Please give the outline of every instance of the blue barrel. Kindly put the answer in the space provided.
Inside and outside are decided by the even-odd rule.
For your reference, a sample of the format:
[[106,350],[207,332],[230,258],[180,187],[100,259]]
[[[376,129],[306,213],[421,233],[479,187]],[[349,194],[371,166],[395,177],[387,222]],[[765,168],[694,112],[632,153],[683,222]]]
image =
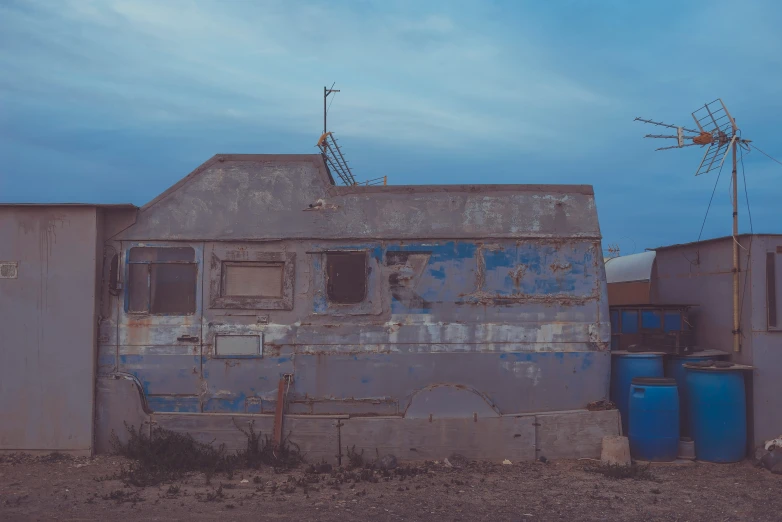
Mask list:
[[691,433],[687,390],[686,381],[686,371],[683,364],[706,361],[715,361],[724,356],[719,355],[713,356],[694,356],[672,356],[667,359],[665,366],[665,375],[666,377],[675,379],[678,388],[680,405],[680,431],[681,437],[690,437]]
[[612,354],[612,368],[610,394],[612,402],[617,406],[621,416],[623,434],[627,434],[629,427],[628,421],[629,409],[628,409],[630,386],[632,379],[636,377],[663,377],[663,354],[631,353],[629,354]]
[[634,378],[630,386],[629,403],[629,430],[628,434],[631,456],[638,460],[664,462],[676,460],[678,454],[679,438],[679,400],[676,381],[670,378]]
[[744,459],[747,451],[747,434],[746,401],[743,371],[727,368],[698,368],[686,366],[686,376],[691,432],[695,445],[696,459],[712,462],[736,462]]

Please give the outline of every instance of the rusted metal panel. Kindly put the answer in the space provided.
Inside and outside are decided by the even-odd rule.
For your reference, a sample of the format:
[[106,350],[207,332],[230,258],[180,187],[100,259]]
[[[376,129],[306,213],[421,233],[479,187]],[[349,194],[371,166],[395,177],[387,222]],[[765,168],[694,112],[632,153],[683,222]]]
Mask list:
[[0,280],[0,362],[0,450],[42,450],[89,453],[92,449],[96,351],[95,347],[98,288],[96,282],[103,261],[96,254],[99,250],[97,217],[95,207],[2,206],[0,210],[0,260],[11,260],[19,264],[15,276],[8,268]]
[[651,304],[650,294],[651,282],[627,282],[625,283],[610,283],[607,285],[608,291],[608,301],[610,306],[638,304]]

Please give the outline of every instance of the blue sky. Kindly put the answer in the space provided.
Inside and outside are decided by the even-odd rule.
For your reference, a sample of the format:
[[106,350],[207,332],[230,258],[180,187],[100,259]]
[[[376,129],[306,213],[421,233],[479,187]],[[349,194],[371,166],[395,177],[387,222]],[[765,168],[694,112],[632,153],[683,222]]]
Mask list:
[[[636,115],[689,125],[691,112],[706,102],[722,96],[742,129],[764,151],[782,159],[782,30],[782,3],[772,1],[503,1],[310,1],[0,0],[0,202],[146,202],[216,153],[311,153],[322,128],[322,87],[338,82],[328,121],[360,179],[388,176],[391,183],[580,183],[594,185],[604,243],[618,243],[624,255],[652,246],[696,240],[717,173],[693,177],[703,152],[698,147],[654,153],[659,143],[641,137],[651,129],[632,121]],[[782,232],[782,168],[755,151],[744,158],[755,232]],[[723,170],[703,237],[730,234],[729,168]],[[750,230],[742,193],[741,230]]]

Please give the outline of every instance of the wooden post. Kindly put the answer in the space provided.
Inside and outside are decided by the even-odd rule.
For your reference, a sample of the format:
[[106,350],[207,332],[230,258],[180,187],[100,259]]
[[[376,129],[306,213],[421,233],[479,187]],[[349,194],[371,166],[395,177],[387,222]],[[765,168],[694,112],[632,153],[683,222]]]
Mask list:
[[738,200],[737,177],[737,152],[738,140],[734,137],[732,145],[732,176],[733,190],[732,194],[733,214],[733,299],[733,351],[737,353],[741,350],[740,300],[739,295],[739,289],[740,279],[738,231]]

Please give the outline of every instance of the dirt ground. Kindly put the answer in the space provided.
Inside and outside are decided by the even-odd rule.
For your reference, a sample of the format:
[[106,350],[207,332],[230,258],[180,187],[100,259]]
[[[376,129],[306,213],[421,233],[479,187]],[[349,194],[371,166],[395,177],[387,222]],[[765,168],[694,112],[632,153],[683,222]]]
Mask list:
[[460,468],[449,468],[443,463],[405,464],[389,471],[323,469],[321,473],[307,472],[307,466],[277,474],[271,469],[237,471],[231,478],[222,473],[211,478],[209,485],[203,473],[191,473],[171,484],[142,488],[130,486],[114,476],[128,462],[122,457],[102,456],[91,459],[51,457],[38,458],[0,455],[0,521],[54,520],[321,520],[325,521],[388,520],[532,521],[541,520],[725,521],[730,520],[782,520],[782,477],[754,467],[750,462],[726,465],[691,463],[685,465],[657,464],[640,477],[619,479],[595,472],[596,463],[585,461],[568,461],[503,464],[470,463]]

